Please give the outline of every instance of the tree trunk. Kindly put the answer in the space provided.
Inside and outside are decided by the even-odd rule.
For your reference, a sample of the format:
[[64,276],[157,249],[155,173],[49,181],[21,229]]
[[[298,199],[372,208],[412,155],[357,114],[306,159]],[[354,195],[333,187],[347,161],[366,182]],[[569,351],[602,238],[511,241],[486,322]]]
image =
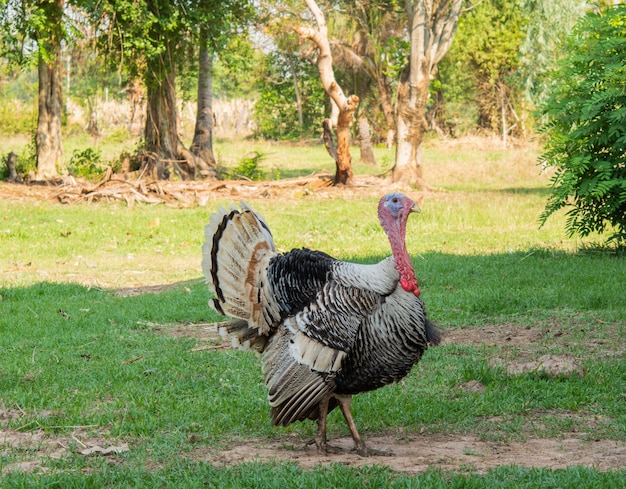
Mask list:
[[21,182],[21,177],[17,173],[16,169],[17,155],[11,151],[7,156],[6,164],[9,174],[7,180],[11,182]]
[[380,96],[380,102],[387,126],[386,147],[390,149],[393,145],[396,133],[394,115],[394,109],[391,100],[391,89],[388,83],[385,82],[384,75],[380,75],[377,79],[378,92]]
[[503,147],[507,149],[508,143],[508,132],[509,130],[507,126],[506,107],[506,95],[504,83],[500,82],[499,84],[501,112],[502,139]]
[[372,147],[368,120],[364,117],[360,117],[358,120],[358,125],[360,142],[361,162],[366,164],[375,165],[375,158]]
[[405,6],[408,19],[408,28],[410,36],[410,51],[409,64],[401,74],[398,88],[397,107],[397,143],[396,160],[393,170],[393,181],[401,181],[427,189],[431,189],[423,179],[420,157],[420,149],[426,127],[425,114],[431,75],[435,72],[437,64],[445,54],[452,43],[460,14],[462,0],[433,0],[429,2],[418,0],[411,2],[407,0]]
[[333,139],[332,126],[332,120],[328,118],[323,120],[323,140],[328,153],[336,162],[337,158],[337,151],[336,146]]
[[216,164],[212,147],[214,126],[213,119],[213,75],[212,71],[213,61],[208,48],[208,32],[206,27],[200,27],[199,65],[198,86],[198,102],[195,128],[193,141],[189,151],[196,156],[196,169],[201,177],[215,177],[215,173]]
[[184,180],[193,179],[194,169],[190,167],[190,162],[178,158],[180,154],[179,148],[181,144],[178,135],[178,128],[175,87],[175,71],[172,63],[166,62],[167,53],[150,62],[146,71],[147,100],[147,115],[144,133],[145,141],[145,150],[154,157],[158,176],[159,179],[167,179],[171,176],[170,167]]
[[[335,185],[349,185],[353,183],[353,176],[352,163],[350,151],[350,143],[351,139],[350,130],[350,126],[353,117],[354,109],[350,110],[340,110],[336,131],[337,135],[337,147],[336,172],[334,182]],[[358,96],[356,99],[358,104]]]
[[86,129],[89,134],[93,137],[99,137],[100,133],[98,128],[97,105],[97,99],[95,95],[92,97],[87,97],[87,101],[89,113],[89,121]]
[[310,39],[315,43],[319,51],[317,63],[322,83],[326,92],[339,108],[339,114],[336,127],[337,141],[336,173],[334,181],[334,185],[350,185],[353,181],[352,161],[350,151],[350,126],[354,113],[359,103],[359,96],[353,95],[346,97],[343,91],[336,81],[333,70],[331,52],[326,22],[323,14],[314,0],[306,0],[307,5],[315,17],[319,30],[308,27],[298,27],[294,30],[304,39]]
[[300,130],[300,135],[301,139],[304,131],[304,127],[303,106],[301,94],[299,84],[296,66],[294,59],[294,55],[288,53],[288,58],[290,65],[296,100],[298,117],[298,121]]
[[36,143],[37,163],[36,180],[48,180],[58,176],[57,165],[61,163],[62,157],[62,141],[61,137],[62,121],[62,81],[60,61],[60,43],[55,48],[55,52],[45,60],[43,54],[39,55],[38,67],[39,85],[38,114],[38,121],[35,138]]
[[401,74],[398,88],[397,111],[397,134],[396,161],[393,171],[393,181],[402,181],[423,188],[429,188],[423,178],[423,172],[420,155],[421,146],[426,128],[425,111],[429,93],[429,81],[428,76],[420,78],[419,83],[412,87],[409,81],[409,71],[408,66]]

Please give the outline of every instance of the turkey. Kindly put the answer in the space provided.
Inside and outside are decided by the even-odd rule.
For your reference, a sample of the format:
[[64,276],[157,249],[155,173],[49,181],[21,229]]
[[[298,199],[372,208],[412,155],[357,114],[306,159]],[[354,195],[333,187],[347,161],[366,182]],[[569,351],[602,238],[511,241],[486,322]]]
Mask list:
[[220,336],[230,338],[234,347],[257,350],[262,356],[262,363],[273,425],[286,425],[307,419],[318,420],[318,431],[314,441],[322,454],[333,450],[326,439],[326,417],[338,405],[349,427],[358,454],[365,456],[375,452],[368,448],[359,433],[350,410],[351,399],[354,394],[373,390],[402,379],[420,359],[429,345],[440,343],[440,331],[428,320],[405,240],[407,218],[413,212],[419,212],[418,206],[405,195],[395,192],[381,198],[378,205],[378,217],[391,245],[392,255],[376,264],[356,264],[337,260],[325,253],[304,248],[278,254],[269,228],[264,219],[243,201],[240,207],[220,208],[206,227],[202,266],[209,289],[215,297],[209,303],[218,313],[235,319],[220,324]]

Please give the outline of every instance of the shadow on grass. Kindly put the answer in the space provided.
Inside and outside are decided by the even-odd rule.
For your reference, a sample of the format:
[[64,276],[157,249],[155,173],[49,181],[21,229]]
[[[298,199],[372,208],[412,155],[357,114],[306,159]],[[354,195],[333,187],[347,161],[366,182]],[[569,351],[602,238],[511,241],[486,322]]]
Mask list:
[[[517,317],[522,315],[531,317],[539,311],[561,310],[598,312],[609,320],[626,321],[626,304],[623,293],[626,288],[626,262],[622,257],[609,253],[583,253],[575,254],[539,249],[523,252],[482,255],[455,255],[439,253],[427,253],[413,259],[425,303],[432,318],[443,324],[482,324],[490,318]],[[17,322],[43,320],[63,323],[66,314],[72,317],[83,317],[104,314],[111,323],[132,325],[139,321],[172,322],[191,322],[216,320],[216,316],[207,304],[210,295],[201,277],[175,284],[114,290],[88,288],[73,284],[39,283],[26,287],[0,288],[1,302],[4,313],[0,318],[0,331],[8,329]],[[372,256],[357,260],[363,263],[373,263],[383,258]]]
[[545,185],[540,187],[515,187],[499,189],[498,192],[507,194],[530,195],[534,195],[544,197],[548,197],[551,193],[551,189]]
[[[279,436],[291,440],[286,433],[314,434],[315,423],[298,424],[282,429],[271,427],[259,360],[253,355],[231,350],[198,350],[194,339],[157,333],[176,322],[180,326],[220,319],[207,307],[208,291],[201,280],[191,280],[136,295],[119,295],[119,291],[45,282],[23,287],[1,288],[0,343],[0,408],[15,410],[17,419],[5,422],[15,430],[20,427],[73,433],[76,427],[96,427],[112,437],[132,440],[130,457],[140,461],[147,455],[166,465],[182,450],[191,449],[198,443],[213,446],[215,440]],[[399,426],[408,432],[420,430],[471,432],[487,427],[493,436],[508,436],[524,430],[519,425],[527,413],[568,412],[592,409],[600,417],[616,421],[612,428],[615,437],[625,437],[619,402],[623,377],[618,358],[589,358],[591,367],[584,377],[576,375],[554,381],[531,374],[512,376],[490,366],[488,361],[495,347],[455,344],[433,348],[404,381],[356,398],[357,416],[365,433],[383,432]],[[553,315],[564,310],[607,321],[626,321],[623,298],[626,262],[609,256],[574,255],[538,250],[525,253],[467,256],[432,253],[414,260],[430,316],[443,326],[479,324],[490,321],[532,321],[540,310]],[[484,386],[482,394],[454,389],[461,383],[476,380]],[[347,432],[336,412],[328,424],[332,434]],[[380,257],[365,257],[362,262],[374,262]]]

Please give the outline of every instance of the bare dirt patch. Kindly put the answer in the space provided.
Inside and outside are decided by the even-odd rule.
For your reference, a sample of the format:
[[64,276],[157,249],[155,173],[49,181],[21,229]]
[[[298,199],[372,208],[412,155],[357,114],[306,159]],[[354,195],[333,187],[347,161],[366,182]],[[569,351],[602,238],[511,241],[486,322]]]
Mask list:
[[494,346],[526,346],[538,343],[547,334],[549,334],[549,328],[534,326],[522,326],[515,324],[504,323],[478,327],[458,328],[445,330],[444,335],[444,343],[451,343],[477,346],[481,345]]
[[[117,445],[100,432],[91,433],[85,428],[77,427],[71,434],[59,435],[50,435],[41,430],[18,430],[7,427],[0,429],[0,456],[6,456],[11,461],[0,466],[0,475],[14,471],[25,472],[47,472],[47,460],[59,460],[73,453],[85,456],[106,456],[112,460],[119,454],[129,450],[128,445],[122,444]],[[6,412],[0,409],[0,418]],[[12,418],[10,412],[5,418]]]
[[351,451],[353,441],[349,437],[332,440],[333,445],[346,452],[325,456],[318,453],[314,445],[295,448],[286,446],[283,441],[250,440],[234,443],[231,448],[224,450],[195,449],[192,456],[197,460],[207,461],[217,466],[232,466],[242,462],[259,461],[263,462],[278,461],[292,462],[304,468],[335,463],[357,467],[375,464],[385,465],[395,470],[411,474],[423,472],[430,468],[458,471],[483,472],[502,465],[513,465],[558,469],[579,465],[586,466],[602,471],[622,469],[626,464],[626,443],[606,440],[586,441],[567,433],[560,439],[550,439],[532,438],[522,442],[505,443],[484,441],[475,436],[459,435],[421,435],[399,438],[392,436],[381,436],[368,439],[368,444],[373,447],[394,452],[393,456],[377,456],[364,458]]

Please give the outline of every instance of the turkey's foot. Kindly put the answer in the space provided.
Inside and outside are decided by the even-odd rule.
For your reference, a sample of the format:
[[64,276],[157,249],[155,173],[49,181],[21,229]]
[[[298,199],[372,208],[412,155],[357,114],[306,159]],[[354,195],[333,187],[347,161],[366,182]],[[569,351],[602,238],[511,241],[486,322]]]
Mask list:
[[342,448],[330,445],[325,441],[321,441],[317,438],[307,441],[306,446],[315,444],[318,451],[321,455],[336,454],[344,453],[347,451]]
[[362,457],[377,456],[395,456],[394,451],[382,449],[369,447],[364,444],[360,445],[356,445],[354,449],[358,455]]
[[318,451],[321,455],[338,454],[346,453],[346,450],[332,445],[327,444],[321,444],[321,445],[316,443]]

